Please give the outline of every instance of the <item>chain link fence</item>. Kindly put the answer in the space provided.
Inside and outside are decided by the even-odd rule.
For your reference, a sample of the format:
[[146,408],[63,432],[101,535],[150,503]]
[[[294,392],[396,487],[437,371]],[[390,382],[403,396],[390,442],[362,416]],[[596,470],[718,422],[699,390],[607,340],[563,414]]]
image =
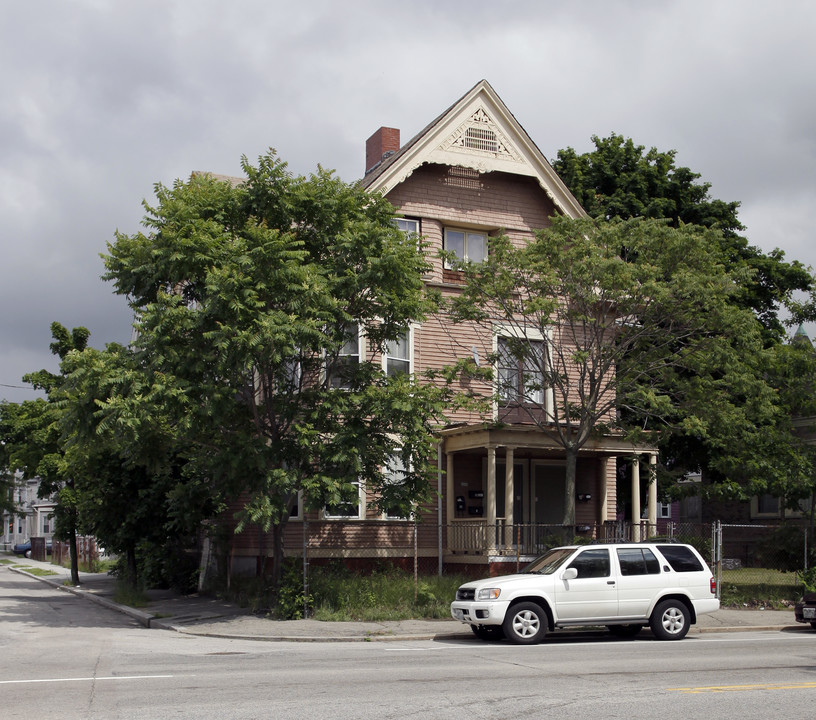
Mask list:
[[289,540],[286,555],[302,564],[305,597],[309,596],[309,578],[312,568],[340,563],[349,569],[364,573],[383,568],[398,568],[413,574],[415,579],[436,574],[469,574],[475,577],[515,572],[535,557],[558,545],[599,542],[635,542],[639,540],[654,540],[691,544],[708,561],[716,577],[719,597],[723,587],[761,594],[774,587],[789,588],[792,593],[800,586],[799,573],[816,564],[812,529],[802,525],[743,525],[678,523],[664,520],[660,524],[612,522],[595,525],[562,526],[525,523],[512,525],[497,522],[495,526],[476,521],[463,521],[448,525],[393,521],[349,523],[311,521],[303,523],[298,544]]

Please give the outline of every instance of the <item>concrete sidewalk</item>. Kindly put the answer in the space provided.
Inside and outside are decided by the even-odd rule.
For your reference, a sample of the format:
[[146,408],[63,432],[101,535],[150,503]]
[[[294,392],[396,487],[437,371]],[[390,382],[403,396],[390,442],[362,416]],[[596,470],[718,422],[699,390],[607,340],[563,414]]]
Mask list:
[[[225,638],[270,641],[330,642],[335,641],[377,641],[397,639],[473,638],[469,627],[451,619],[372,622],[325,622],[313,620],[278,621],[254,614],[231,603],[200,595],[183,596],[166,590],[148,590],[148,605],[143,608],[132,608],[113,601],[115,578],[106,574],[80,573],[80,587],[65,585],[70,579],[70,570],[52,564],[1,554],[0,559],[15,560],[16,568],[11,565],[0,565],[0,569],[24,573],[26,567],[53,571],[56,575],[32,576],[53,586],[127,615],[149,628],[165,629],[187,634]],[[755,630],[805,630],[812,632],[810,625],[795,623],[793,610],[729,609],[699,617],[698,623],[691,628],[690,634]]]

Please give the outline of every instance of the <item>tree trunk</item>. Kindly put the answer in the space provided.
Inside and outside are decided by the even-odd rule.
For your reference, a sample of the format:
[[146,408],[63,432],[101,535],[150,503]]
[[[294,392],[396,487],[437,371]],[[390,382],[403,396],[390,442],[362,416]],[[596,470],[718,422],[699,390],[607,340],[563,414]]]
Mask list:
[[286,524],[286,518],[272,525],[272,571],[270,579],[270,583],[274,593],[278,591],[282,578],[284,554],[283,539],[283,534]]
[[565,490],[564,514],[563,525],[568,526],[575,526],[576,478],[577,462],[578,451],[574,448],[566,448]]
[[138,587],[138,569],[136,557],[135,546],[133,545],[129,545],[126,550],[126,584],[134,590]]
[[76,526],[72,525],[69,536],[70,559],[71,565],[71,581],[74,586],[79,586],[80,582],[78,566],[78,556],[77,539]]

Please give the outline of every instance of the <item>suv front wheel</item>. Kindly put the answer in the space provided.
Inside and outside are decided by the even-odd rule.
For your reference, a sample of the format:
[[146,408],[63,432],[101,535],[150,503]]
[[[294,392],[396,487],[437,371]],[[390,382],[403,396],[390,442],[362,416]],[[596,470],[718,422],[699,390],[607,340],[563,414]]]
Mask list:
[[650,619],[650,627],[655,637],[661,640],[679,640],[685,637],[690,627],[690,614],[688,608],[683,602],[669,599],[661,602],[655,608]]
[[532,602],[521,602],[509,608],[504,619],[502,627],[506,638],[514,644],[535,644],[543,640],[547,629],[547,616],[544,610],[538,605]]

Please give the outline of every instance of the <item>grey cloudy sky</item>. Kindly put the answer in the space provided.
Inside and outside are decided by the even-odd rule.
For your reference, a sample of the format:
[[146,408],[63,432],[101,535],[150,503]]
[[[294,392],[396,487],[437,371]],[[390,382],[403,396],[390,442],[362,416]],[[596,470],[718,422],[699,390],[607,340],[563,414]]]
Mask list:
[[17,401],[36,397],[32,390],[18,389],[24,372],[57,365],[48,352],[50,322],[89,327],[94,346],[130,338],[130,315],[125,303],[99,278],[104,268],[99,257],[116,230],[135,233],[156,181],[169,184],[197,169],[239,175],[242,154],[253,160],[273,146],[296,173],[308,173],[321,163],[351,182],[363,173],[365,139],[381,125],[399,127],[406,141],[481,79],[486,77],[548,158],[569,145],[581,152],[591,149],[591,136],[618,132],[645,146],[677,150],[677,162],[701,173],[718,199],[742,201],[740,215],[752,244],[816,266],[812,210],[816,193],[816,4],[809,0],[586,0],[582,1],[382,0],[139,0],[0,0],[0,301],[0,398]]

